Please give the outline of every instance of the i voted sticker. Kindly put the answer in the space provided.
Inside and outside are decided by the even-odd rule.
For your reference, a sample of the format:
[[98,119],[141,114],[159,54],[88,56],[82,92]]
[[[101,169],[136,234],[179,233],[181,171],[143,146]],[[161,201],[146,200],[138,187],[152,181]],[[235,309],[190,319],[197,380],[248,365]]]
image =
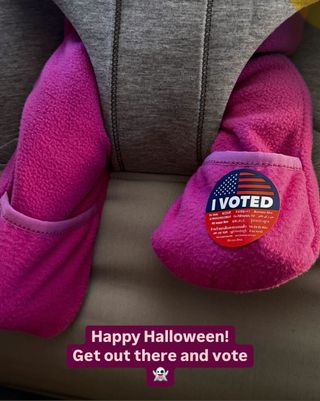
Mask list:
[[206,213],[206,223],[209,234],[212,239],[220,245],[226,247],[240,247],[251,243],[259,239],[263,236],[270,230],[277,220],[280,212],[280,198],[277,189],[272,181],[267,177],[259,172],[249,169],[239,169],[231,172],[221,178],[215,186],[211,193],[207,204]]

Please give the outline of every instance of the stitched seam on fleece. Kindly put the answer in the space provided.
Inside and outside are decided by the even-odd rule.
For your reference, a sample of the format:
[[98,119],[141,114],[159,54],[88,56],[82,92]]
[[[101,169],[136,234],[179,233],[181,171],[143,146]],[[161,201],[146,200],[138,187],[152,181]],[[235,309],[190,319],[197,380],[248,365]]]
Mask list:
[[9,224],[14,226],[15,227],[31,233],[44,235],[51,236],[62,235],[67,232],[80,227],[85,224],[90,220],[88,219],[81,223],[83,224],[79,224],[72,226],[68,227],[60,231],[59,230],[55,231],[50,231],[50,232],[38,230],[34,230],[28,227],[19,224],[13,221],[9,218],[7,216],[1,215],[2,218]]
[[27,232],[30,232],[34,234],[53,236],[57,235],[61,235],[65,233],[67,231],[71,229],[70,228],[65,230],[65,231],[47,232],[43,231],[39,231],[31,229],[22,225],[20,225],[13,221],[7,217],[2,215],[3,221],[4,219],[6,223],[11,225],[15,227],[23,230]]
[[119,40],[121,24],[121,18],[122,0],[116,0],[116,4],[114,22],[114,36],[113,41],[112,60],[111,83],[111,110],[112,130],[112,134],[116,155],[120,170],[123,171],[124,169],[124,165],[121,153],[118,126],[117,102],[118,82],[118,73],[119,51]]
[[201,90],[200,88],[200,99],[198,121],[197,131],[196,148],[196,153],[197,161],[200,165],[202,162],[202,141],[204,120],[206,104],[207,83],[208,77],[208,64],[209,60],[210,40],[212,19],[213,7],[213,0],[208,0],[207,4],[206,15],[205,27],[203,48],[202,63]]
[[277,167],[281,167],[297,171],[302,171],[302,167],[292,167],[287,165],[281,164],[263,163],[253,162],[247,161],[249,162],[228,161],[226,162],[222,161],[218,161],[208,160],[202,165],[211,164],[230,165],[234,166],[238,165],[253,166],[260,166]]
[[[55,231],[37,230],[18,223],[6,215],[4,209],[0,203],[0,216],[6,223],[30,233],[39,234],[50,236],[55,235],[61,235],[67,232],[78,228],[84,226],[88,222],[90,218],[94,217],[97,214],[98,210],[95,205],[87,210],[91,210],[91,213],[87,215],[83,221],[76,221],[73,225],[67,226],[65,228]],[[49,222],[52,224],[59,224],[59,222]]]

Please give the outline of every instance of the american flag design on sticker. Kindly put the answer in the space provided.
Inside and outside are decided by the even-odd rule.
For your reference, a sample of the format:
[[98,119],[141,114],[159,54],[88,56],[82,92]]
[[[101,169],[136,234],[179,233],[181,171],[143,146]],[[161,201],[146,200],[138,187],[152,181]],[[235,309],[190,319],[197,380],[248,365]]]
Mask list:
[[223,246],[230,247],[236,247],[246,245],[259,239],[269,231],[275,223],[278,217],[280,209],[280,198],[276,187],[270,179],[261,173],[250,169],[242,169],[240,170],[235,170],[226,175],[219,180],[211,192],[206,209],[206,223],[209,234],[214,241]]

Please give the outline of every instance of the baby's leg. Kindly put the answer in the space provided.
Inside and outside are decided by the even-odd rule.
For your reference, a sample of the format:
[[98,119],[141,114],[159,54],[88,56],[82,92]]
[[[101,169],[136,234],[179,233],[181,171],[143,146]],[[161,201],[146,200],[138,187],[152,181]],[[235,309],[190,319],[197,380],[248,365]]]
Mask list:
[[46,64],[24,107],[17,150],[0,179],[0,205],[1,209],[0,230],[0,328],[25,331],[44,336],[54,335],[65,329],[75,316],[83,300],[91,267],[93,248],[107,187],[107,158],[110,152],[110,146],[101,116],[98,92],[93,71],[83,44],[71,28],[67,27],[65,39]]
[[216,140],[211,153],[188,183],[184,192],[171,208],[164,220],[153,236],[153,245],[156,252],[165,264],[178,276],[194,283],[214,288],[237,291],[248,291],[275,287],[299,275],[309,269],[319,254],[319,192],[311,161],[312,133],[312,114],[310,97],[303,79],[287,57],[279,54],[252,58],[243,71],[232,93]]

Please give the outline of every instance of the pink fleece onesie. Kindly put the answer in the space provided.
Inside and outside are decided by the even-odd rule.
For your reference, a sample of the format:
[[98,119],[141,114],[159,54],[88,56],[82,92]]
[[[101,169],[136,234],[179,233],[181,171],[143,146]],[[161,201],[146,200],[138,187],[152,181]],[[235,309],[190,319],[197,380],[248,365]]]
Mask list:
[[[153,237],[154,249],[166,265],[179,277],[204,286],[229,290],[246,291],[277,286],[309,269],[319,253],[319,201],[317,184],[311,162],[312,127],[310,98],[303,80],[289,59],[283,54],[270,54],[271,51],[290,52],[296,47],[301,31],[300,19],[295,17],[260,47],[259,51],[264,53],[251,59],[243,71],[231,96],[216,140],[211,153],[188,183],[184,192],[172,207]],[[24,107],[21,124],[18,148],[0,178],[0,328],[29,332],[41,336],[53,336],[64,330],[76,316],[85,295],[92,261],[93,248],[107,187],[107,161],[110,154],[110,144],[103,126],[95,77],[87,54],[78,36],[67,26],[64,42],[47,62]],[[230,173],[230,180],[244,179],[248,182],[264,180],[264,191],[272,191],[277,207],[278,219],[266,234],[244,246],[232,248],[222,246],[214,240],[206,224],[206,210],[211,195],[225,190],[223,178]],[[295,35],[290,35],[293,26]]]

